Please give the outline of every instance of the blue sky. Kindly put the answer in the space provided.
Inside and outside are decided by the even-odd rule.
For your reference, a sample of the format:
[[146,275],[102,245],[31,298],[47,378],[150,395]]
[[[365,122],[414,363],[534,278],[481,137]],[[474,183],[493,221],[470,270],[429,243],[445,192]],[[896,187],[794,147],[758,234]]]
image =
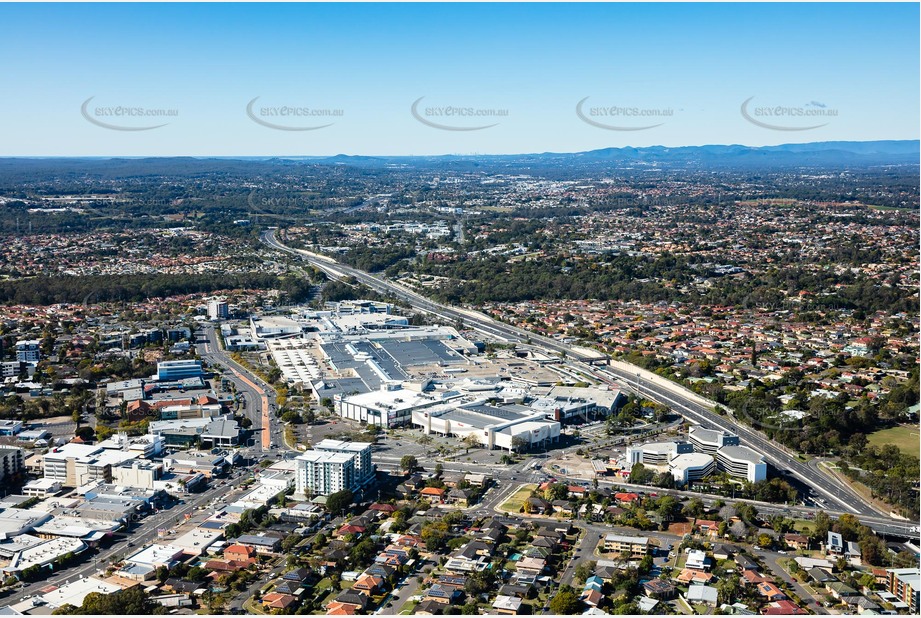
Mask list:
[[[0,5],[0,85],[0,156],[335,155],[562,152],[617,146],[740,144],[756,145],[833,140],[917,139],[919,135],[919,10],[918,4],[464,4],[370,4]],[[128,116],[127,109],[175,110],[170,117]],[[99,124],[123,128],[164,125],[144,131],[112,130]],[[329,126],[313,130],[277,130],[259,122],[291,128]]]

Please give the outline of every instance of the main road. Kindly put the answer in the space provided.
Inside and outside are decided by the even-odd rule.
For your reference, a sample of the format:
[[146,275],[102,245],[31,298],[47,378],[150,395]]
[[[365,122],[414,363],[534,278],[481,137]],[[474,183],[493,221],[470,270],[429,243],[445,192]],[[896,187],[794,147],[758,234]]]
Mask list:
[[730,414],[717,414],[717,404],[641,368],[615,362],[604,368],[591,364],[599,358],[592,350],[581,351],[563,343],[495,320],[479,312],[444,305],[435,302],[407,287],[340,263],[327,256],[288,247],[277,240],[274,228],[261,232],[260,241],[274,249],[299,256],[334,279],[351,277],[373,290],[408,303],[414,308],[449,321],[459,322],[478,332],[510,342],[529,342],[570,357],[573,366],[607,384],[618,382],[634,385],[643,396],[669,406],[693,422],[703,426],[723,429],[735,433],[745,443],[764,455],[767,461],[786,474],[799,480],[839,506],[839,510],[890,522],[913,532],[918,528],[875,509],[849,486],[809,466],[783,446],[737,420]]
[[195,339],[203,335],[205,340],[197,343],[199,356],[211,366],[222,364],[231,372],[225,376],[235,384],[237,393],[244,395],[244,413],[252,422],[252,431],[260,433],[254,445],[256,451],[269,451],[284,443],[281,424],[272,422],[271,413],[275,405],[273,388],[235,361],[221,348],[213,326],[205,326]]
[[121,534],[117,534],[113,543],[107,548],[89,551],[83,563],[49,575],[41,580],[23,585],[16,595],[20,599],[41,594],[41,590],[49,586],[61,586],[96,574],[100,569],[105,570],[109,565],[110,560],[118,561],[138,551],[148,543],[155,541],[161,529],[169,529],[184,522],[187,515],[191,517],[200,509],[217,500],[227,500],[230,494],[243,482],[250,479],[250,475],[236,470],[229,479],[212,480],[211,487],[198,494],[183,494],[183,503],[145,517]]

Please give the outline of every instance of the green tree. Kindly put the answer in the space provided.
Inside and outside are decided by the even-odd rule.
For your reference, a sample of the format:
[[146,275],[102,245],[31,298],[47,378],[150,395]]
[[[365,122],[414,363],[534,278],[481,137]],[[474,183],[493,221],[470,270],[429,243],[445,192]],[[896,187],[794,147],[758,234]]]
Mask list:
[[702,516],[705,508],[703,502],[698,498],[692,498],[683,509],[683,514],[688,517],[696,518]]
[[562,500],[567,498],[569,492],[567,484],[559,483],[552,483],[545,491],[545,497],[547,501]]
[[580,613],[581,603],[577,594],[570,586],[562,586],[557,594],[550,600],[549,607],[551,613],[559,615],[572,615]]
[[574,576],[577,581],[584,584],[585,581],[594,574],[597,563],[594,561],[584,561],[579,563],[574,572]]
[[414,456],[410,455],[404,455],[400,461],[400,465],[401,469],[407,473],[412,473],[418,466],[418,461]]
[[718,599],[721,604],[731,604],[739,596],[741,589],[739,577],[735,574],[732,574],[727,577],[721,577],[716,586],[718,593]]
[[55,610],[53,614],[92,615],[148,615],[157,614],[161,615],[166,613],[166,608],[150,600],[149,596],[139,587],[133,587],[110,594],[105,594],[94,592],[89,594],[85,597],[81,606],[65,605]]
[[346,489],[329,495],[326,502],[326,507],[329,512],[334,515],[339,515],[348,509],[353,503],[354,497],[352,492]]
[[651,470],[647,469],[642,463],[635,463],[631,469],[628,481],[633,484],[648,484],[653,478],[655,473]]

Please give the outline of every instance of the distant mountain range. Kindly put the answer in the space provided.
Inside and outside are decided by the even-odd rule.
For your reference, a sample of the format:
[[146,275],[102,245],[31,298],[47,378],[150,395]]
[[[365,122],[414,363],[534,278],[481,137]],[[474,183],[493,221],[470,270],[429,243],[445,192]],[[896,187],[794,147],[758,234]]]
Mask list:
[[614,147],[575,153],[543,153],[508,155],[373,156],[338,155],[330,157],[295,156],[265,157],[172,157],[0,158],[0,172],[17,172],[100,173],[107,176],[136,173],[144,175],[159,174],[260,171],[268,166],[341,165],[368,168],[376,168],[393,165],[471,170],[491,165],[500,168],[531,169],[544,167],[606,169],[616,167],[637,169],[642,167],[677,169],[831,168],[919,164],[921,144],[918,140],[887,140],[883,141],[834,141],[755,147],[740,145],[713,145],[678,147]]
[[653,146],[649,147],[614,147],[574,153],[544,153],[509,155],[450,155],[419,157],[376,157],[339,155],[322,159],[310,159],[316,161],[365,166],[396,162],[426,161],[431,162],[464,161],[534,163],[609,163],[676,166],[681,167],[701,165],[730,166],[836,166],[852,164],[918,164],[921,157],[921,140],[887,140],[862,142],[848,141],[818,142],[757,147],[738,145],[713,145],[678,147]]

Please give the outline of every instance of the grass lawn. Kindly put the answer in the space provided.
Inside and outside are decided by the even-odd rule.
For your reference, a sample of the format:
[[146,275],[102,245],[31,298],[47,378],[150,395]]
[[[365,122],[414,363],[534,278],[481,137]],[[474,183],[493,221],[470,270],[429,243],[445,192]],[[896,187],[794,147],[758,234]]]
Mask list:
[[400,615],[411,615],[414,609],[418,604],[417,602],[413,601],[406,604],[400,612]]
[[250,614],[260,615],[264,615],[266,613],[262,608],[261,602],[256,602],[251,598],[244,603],[243,608],[245,610]]
[[537,486],[533,484],[529,484],[523,486],[517,491],[504,503],[498,508],[501,510],[512,513],[518,513],[533,490],[535,490]]
[[810,521],[804,520],[794,520],[794,528],[796,532],[804,534],[810,534],[814,531],[815,527],[814,523]]
[[919,442],[919,431],[917,426],[902,425],[897,427],[881,430],[868,435],[868,440],[871,445],[881,446],[888,444],[896,445],[902,453],[913,456],[916,458],[921,458],[921,442]]

